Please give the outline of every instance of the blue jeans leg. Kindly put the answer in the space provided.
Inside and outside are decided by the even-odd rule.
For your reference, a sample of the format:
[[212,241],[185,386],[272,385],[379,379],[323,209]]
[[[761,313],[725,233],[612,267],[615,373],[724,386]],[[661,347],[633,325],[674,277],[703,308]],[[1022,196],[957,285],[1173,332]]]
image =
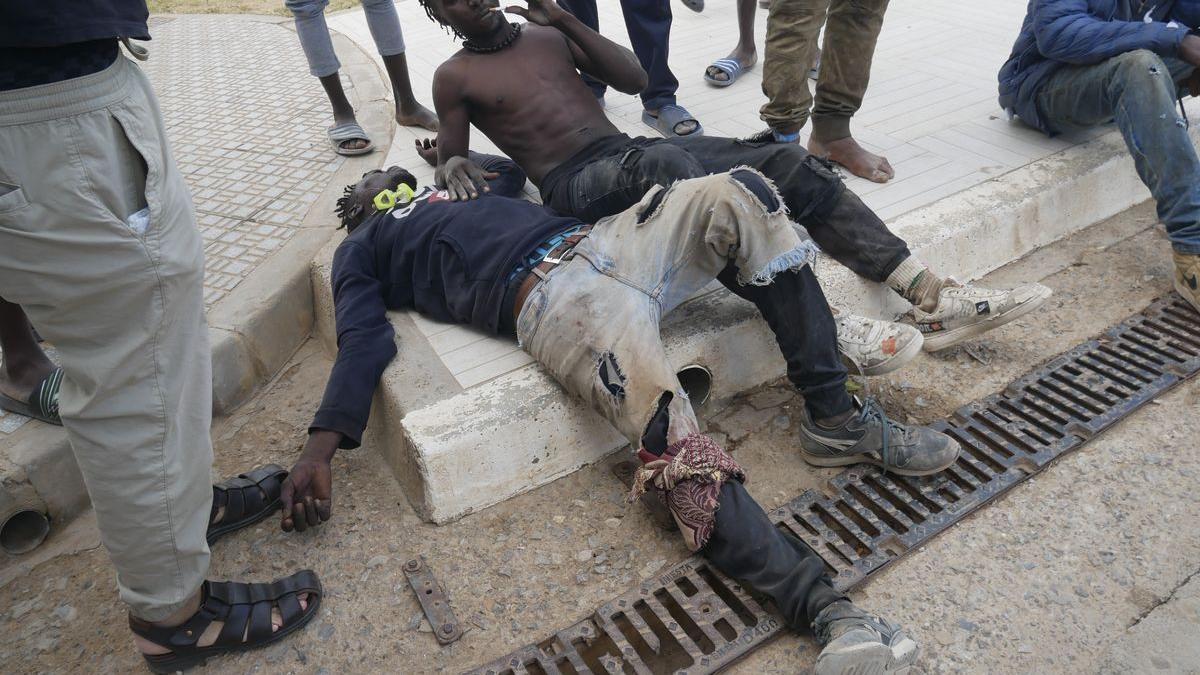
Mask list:
[[679,84],[668,63],[670,32],[673,19],[669,0],[620,0],[626,26],[634,52],[643,68],[648,73],[648,84],[641,94],[644,108],[648,110],[657,110],[663,106],[676,103],[676,94]]
[[398,16],[393,0],[362,0],[362,4],[370,32],[380,55],[386,57],[405,53],[405,45]]
[[1188,66],[1174,59],[1167,62],[1149,50],[1135,50],[1093,65],[1064,67],[1048,79],[1037,96],[1038,112],[1057,130],[1094,126],[1115,121],[1134,160],[1138,174],[1157,202],[1158,217],[1164,224],[1173,247],[1179,253],[1200,255],[1200,160],[1176,106],[1178,87],[1175,80],[1189,74]]
[[298,37],[310,67],[310,75],[321,78],[335,74],[340,67],[324,16],[324,10],[328,3],[327,0],[285,0],[285,6],[293,13]]

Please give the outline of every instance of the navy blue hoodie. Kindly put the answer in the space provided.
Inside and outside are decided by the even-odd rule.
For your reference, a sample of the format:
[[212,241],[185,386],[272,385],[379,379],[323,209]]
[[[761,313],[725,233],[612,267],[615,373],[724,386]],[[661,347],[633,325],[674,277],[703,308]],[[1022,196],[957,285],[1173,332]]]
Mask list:
[[339,246],[333,259],[332,278],[338,352],[321,405],[310,428],[343,433],[342,448],[358,447],[368,418],[372,397],[383,370],[396,354],[394,332],[386,314],[387,310],[412,309],[439,321],[467,324],[497,334],[504,295],[512,272],[540,243],[579,224],[577,219],[560,217],[541,205],[518,198],[527,177],[510,159],[471,154],[480,167],[499,174],[477,200],[450,202],[445,193],[426,186],[411,203],[366,218]]

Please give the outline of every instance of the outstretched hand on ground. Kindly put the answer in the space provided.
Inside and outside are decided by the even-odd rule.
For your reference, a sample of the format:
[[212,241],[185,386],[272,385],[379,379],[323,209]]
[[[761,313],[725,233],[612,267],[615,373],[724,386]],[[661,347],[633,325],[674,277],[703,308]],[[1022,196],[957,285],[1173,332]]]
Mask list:
[[302,452],[281,487],[282,515],[281,528],[288,532],[294,530],[302,532],[311,527],[315,527],[330,518],[332,509],[332,485],[330,461],[341,439],[341,434],[323,430],[312,432]]
[[553,1],[533,0],[526,0],[527,8],[516,5],[505,6],[504,12],[520,16],[532,23],[543,26],[553,26],[568,13]]

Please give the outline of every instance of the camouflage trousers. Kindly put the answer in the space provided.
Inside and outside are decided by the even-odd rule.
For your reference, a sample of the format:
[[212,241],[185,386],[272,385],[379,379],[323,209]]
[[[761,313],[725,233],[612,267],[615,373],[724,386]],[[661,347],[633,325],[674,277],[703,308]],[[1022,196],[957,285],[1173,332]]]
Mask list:
[[[811,114],[813,125],[812,134],[824,142],[850,136],[849,119],[858,111],[868,84],[873,54],[889,0],[773,0],[769,11],[763,72],[763,91],[769,100],[760,111],[761,119],[775,129],[803,126]],[[808,72],[815,60],[822,24],[825,30],[815,101],[808,80]]]

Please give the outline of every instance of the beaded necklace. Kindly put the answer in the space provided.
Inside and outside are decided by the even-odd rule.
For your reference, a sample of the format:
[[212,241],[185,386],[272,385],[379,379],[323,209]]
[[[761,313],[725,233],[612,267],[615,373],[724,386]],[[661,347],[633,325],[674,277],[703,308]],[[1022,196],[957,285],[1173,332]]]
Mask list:
[[521,32],[523,23],[513,23],[506,38],[496,45],[490,46],[481,46],[474,43],[469,40],[463,42],[463,48],[474,53],[491,53],[499,51],[508,47],[517,39]]

